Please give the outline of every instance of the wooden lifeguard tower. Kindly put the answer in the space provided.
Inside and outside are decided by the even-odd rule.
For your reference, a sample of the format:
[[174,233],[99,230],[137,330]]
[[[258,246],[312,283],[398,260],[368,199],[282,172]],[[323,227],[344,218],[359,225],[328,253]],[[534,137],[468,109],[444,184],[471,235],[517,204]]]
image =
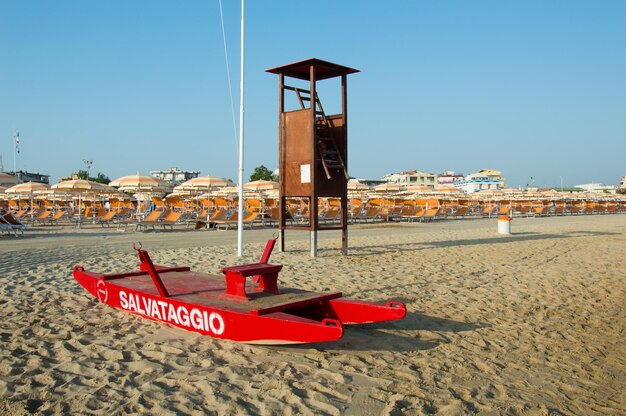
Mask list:
[[[279,155],[280,211],[279,224],[280,234],[279,247],[281,251],[285,250],[285,230],[309,230],[311,241],[311,256],[317,256],[317,231],[342,229],[342,254],[347,255],[347,212],[348,208],[347,191],[348,174],[347,133],[347,75],[358,72],[358,70],[313,58],[266,70],[279,76]],[[317,82],[341,76],[341,113],[330,115],[325,113],[318,95]],[[325,197],[339,198],[341,210],[340,225],[324,225],[319,222],[318,200]],[[291,198],[308,199],[308,222],[288,224],[287,200]],[[289,86],[285,84],[285,76],[310,82],[308,89]],[[297,100],[295,109],[285,110],[285,92],[294,93]]]

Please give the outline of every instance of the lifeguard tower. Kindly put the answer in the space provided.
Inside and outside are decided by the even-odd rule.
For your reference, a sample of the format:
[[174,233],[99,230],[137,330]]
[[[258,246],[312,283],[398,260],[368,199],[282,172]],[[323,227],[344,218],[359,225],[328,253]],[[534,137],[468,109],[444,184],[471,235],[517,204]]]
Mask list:
[[[348,174],[347,133],[347,75],[358,72],[358,70],[313,58],[266,70],[279,76],[279,181],[280,185],[279,250],[285,251],[285,230],[310,230],[311,256],[315,257],[317,253],[317,231],[342,229],[342,253],[347,256],[347,212],[348,208],[347,191]],[[341,113],[330,115],[325,113],[318,95],[317,82],[337,77],[341,77]],[[341,217],[339,225],[327,224],[319,224],[319,198],[340,198]],[[308,221],[287,224],[289,214],[287,210],[288,200],[294,198],[308,200]],[[308,81],[308,89],[285,85],[285,77]],[[295,94],[295,109],[285,109],[285,93]]]

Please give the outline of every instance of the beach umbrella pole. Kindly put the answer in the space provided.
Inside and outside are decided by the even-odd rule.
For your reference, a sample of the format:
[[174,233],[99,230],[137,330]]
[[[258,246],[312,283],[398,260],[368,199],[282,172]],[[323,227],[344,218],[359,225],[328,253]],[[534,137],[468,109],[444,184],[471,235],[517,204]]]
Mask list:
[[76,227],[80,229],[81,227],[82,229],[81,218],[82,200],[82,192],[79,192],[79,199],[78,214],[78,218]]

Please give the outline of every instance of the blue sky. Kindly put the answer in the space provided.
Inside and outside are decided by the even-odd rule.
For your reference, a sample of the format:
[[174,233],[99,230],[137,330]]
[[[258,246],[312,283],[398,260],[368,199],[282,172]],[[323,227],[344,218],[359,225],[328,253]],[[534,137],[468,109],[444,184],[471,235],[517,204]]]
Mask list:
[[[595,181],[616,184],[626,169],[626,1],[406,1],[402,2],[277,0],[246,2],[246,128],[245,163],[246,177],[261,163],[274,170],[277,165],[277,77],[264,70],[313,56],[362,70],[348,79],[350,175],[376,179],[389,172],[417,169],[438,173],[448,169],[468,173],[484,168],[501,169],[510,186],[526,185],[532,176],[538,186],[571,185]],[[237,180],[237,150],[228,90],[218,1],[105,0],[20,1],[0,0],[0,150],[6,170],[13,170],[13,135],[19,130],[21,139],[18,169],[38,170],[57,179],[84,167],[82,159],[94,159],[92,172],[102,172],[111,178],[173,166]],[[223,0],[236,116],[238,112],[240,1]],[[320,97],[330,110],[336,107],[338,84],[326,81]]]

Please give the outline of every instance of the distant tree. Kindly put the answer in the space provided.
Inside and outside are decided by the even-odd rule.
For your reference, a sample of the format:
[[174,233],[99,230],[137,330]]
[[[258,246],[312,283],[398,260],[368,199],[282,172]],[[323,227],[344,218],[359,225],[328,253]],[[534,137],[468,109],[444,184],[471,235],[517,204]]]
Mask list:
[[109,177],[99,172],[95,178],[91,178],[92,181],[103,184],[108,185],[111,181]]
[[250,177],[250,181],[263,180],[274,180],[275,178],[273,174],[268,168],[263,165],[259,165],[261,166],[256,167]]
[[99,173],[94,177],[89,177],[88,179],[88,175],[87,171],[83,170],[79,170],[76,174],[76,175],[79,179],[88,180],[99,183],[105,184],[109,184],[111,181],[109,177],[101,173]]
[[626,196],[626,188],[621,188],[623,189],[619,189],[618,188],[617,193],[621,194],[625,194]]

